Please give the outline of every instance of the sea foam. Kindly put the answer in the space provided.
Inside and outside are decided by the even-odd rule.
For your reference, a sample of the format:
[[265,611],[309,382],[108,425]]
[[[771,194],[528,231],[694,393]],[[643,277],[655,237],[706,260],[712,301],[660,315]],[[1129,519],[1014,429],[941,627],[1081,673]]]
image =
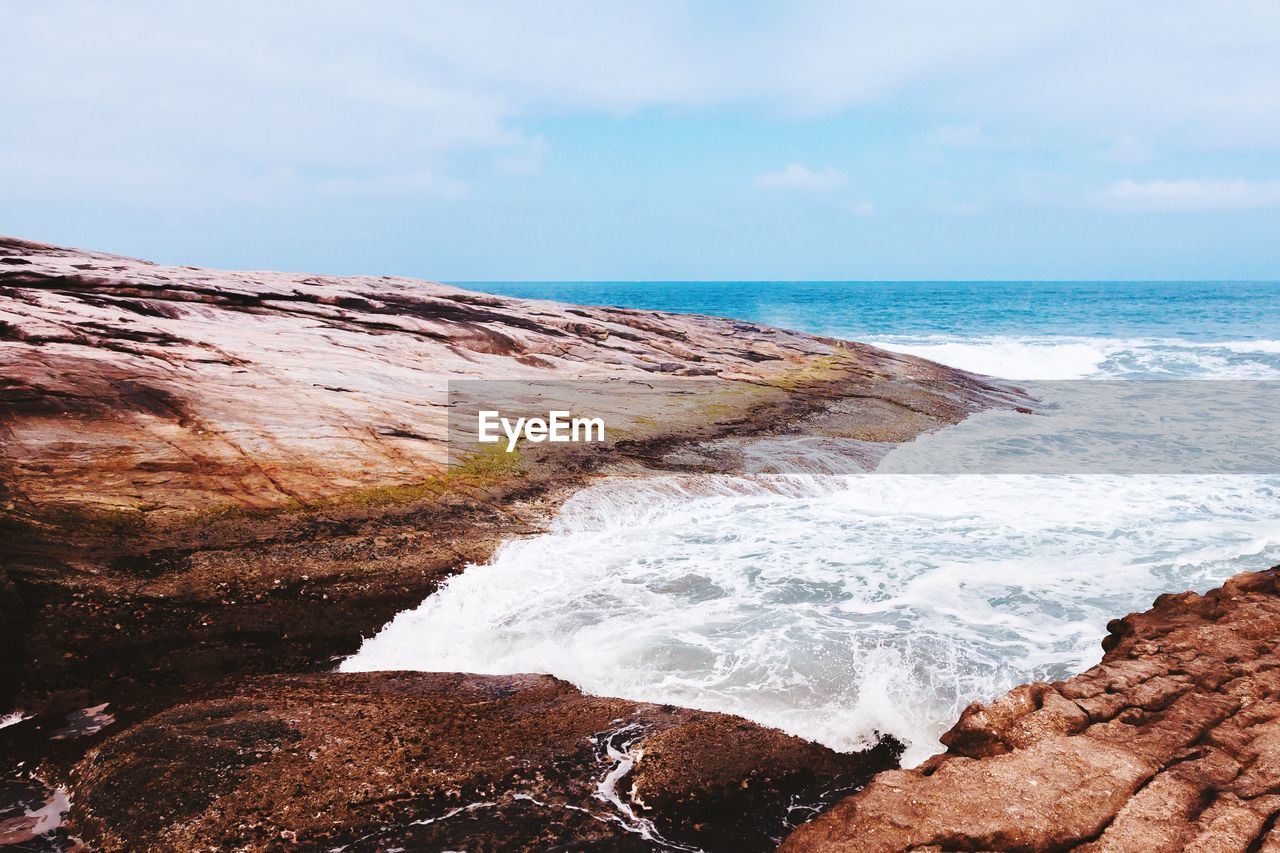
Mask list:
[[1013,380],[1138,379],[1280,379],[1280,340],[1206,342],[1159,338],[1122,339],[1074,337],[1017,337],[995,336],[968,338],[940,335],[923,336],[888,336],[867,338],[867,342],[889,350],[922,357],[966,370]]
[[[413,610],[402,613],[341,666],[343,670],[408,669],[491,673],[548,672],[593,693],[735,713],[839,749],[857,749],[888,733],[906,743],[908,766],[941,749],[938,739],[969,701],[990,699],[1022,682],[1065,677],[1097,662],[1107,620],[1149,606],[1161,591],[1211,588],[1234,573],[1280,563],[1280,522],[1274,514],[1280,480],[1269,474],[1132,477],[1094,472],[932,475],[938,461],[979,451],[1019,454],[1056,439],[1046,424],[992,412],[894,449],[872,474],[678,476],[603,482],[574,495],[546,535],[509,542],[486,566],[470,567]],[[1274,370],[1275,353],[1238,342],[1200,347],[1149,342],[1021,342],[971,344],[984,358],[997,351],[1035,377],[1149,375],[1155,362],[1203,376]],[[924,340],[899,345],[939,358],[938,345],[961,367],[966,345]],[[1050,369],[1035,360],[1055,347],[1061,359]]]

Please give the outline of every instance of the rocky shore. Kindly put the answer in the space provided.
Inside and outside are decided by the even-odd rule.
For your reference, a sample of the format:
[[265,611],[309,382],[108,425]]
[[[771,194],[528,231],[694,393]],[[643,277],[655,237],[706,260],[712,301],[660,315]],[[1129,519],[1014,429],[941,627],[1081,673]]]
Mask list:
[[[538,530],[559,501],[602,467],[654,469],[675,448],[730,436],[773,435],[820,415],[835,401],[856,397],[860,404],[819,424],[823,433],[880,443],[904,440],[991,404],[993,389],[973,376],[869,347],[721,319],[505,299],[408,279],[348,278],[166,267],[141,261],[8,239],[0,241],[0,495],[5,594],[0,624],[0,701],[36,710],[100,702],[132,689],[204,683],[226,675],[315,669],[355,650],[360,638],[430,593],[441,580],[471,562],[483,562],[500,541]],[[448,382],[460,379],[669,381],[673,378],[719,382],[720,395],[695,395],[666,408],[661,423],[641,423],[635,412],[605,412],[631,421],[625,437],[605,452],[581,453],[524,469],[510,463],[448,466]]]
[[68,784],[77,828],[105,849],[196,850],[214,840],[222,847],[257,849],[297,844],[305,849],[628,850],[670,849],[771,850],[790,828],[879,769],[894,765],[898,753],[890,743],[867,754],[840,754],[730,716],[588,696],[549,676],[473,676],[457,674],[377,673],[261,677],[170,708],[106,741],[71,772]]
[[949,749],[917,769],[882,772],[871,783],[789,837],[781,849],[786,853],[929,850],[1280,851],[1280,695],[1280,567],[1266,571],[1241,574],[1207,594],[1163,594],[1151,610],[1112,621],[1103,645],[1107,651],[1101,664],[1066,681],[1023,685],[990,704],[972,704],[942,740]]
[[[842,754],[727,715],[585,695],[551,676],[331,671],[370,632],[507,539],[540,531],[560,501],[591,478],[659,471],[736,471],[734,448],[799,433],[884,448],[991,406],[1022,406],[1019,394],[961,372],[864,346],[727,320],[505,299],[415,280],[199,270],[0,238],[0,844],[38,850],[346,849],[741,850],[829,851],[956,850],[1280,850],[1280,569],[1237,576],[1217,591],[1163,595],[1151,610],[1111,622],[1101,664],[1067,681],[1025,685],[990,703],[971,705],[943,740],[948,750],[915,770],[896,770],[901,747],[889,737],[864,753]],[[577,452],[491,464],[449,464],[447,382],[461,378],[642,382],[716,380],[714,394],[674,394],[657,423],[598,398],[623,435],[603,452]]]
[[[413,833],[427,846],[466,836],[469,848],[655,846],[765,850],[793,824],[896,759],[897,745],[888,740],[865,756],[843,756],[730,717],[588,697],[542,676],[490,679],[397,674],[339,675],[330,670],[368,634],[507,539],[541,530],[558,502],[593,476],[660,470],[733,470],[733,444],[800,432],[885,447],[1019,397],[968,374],[865,346],[714,318],[503,299],[422,281],[201,270],[0,238],[0,586],[0,702],[29,718],[0,729],[0,768],[13,801],[0,804],[0,838],[67,850],[76,836],[100,849],[188,849],[204,844],[267,850],[301,839],[371,850]],[[603,452],[578,452],[517,463],[449,465],[447,383],[465,378],[637,382],[715,380],[714,393],[675,393],[657,422],[599,400],[622,435]],[[642,768],[608,782],[627,755],[643,750]]]

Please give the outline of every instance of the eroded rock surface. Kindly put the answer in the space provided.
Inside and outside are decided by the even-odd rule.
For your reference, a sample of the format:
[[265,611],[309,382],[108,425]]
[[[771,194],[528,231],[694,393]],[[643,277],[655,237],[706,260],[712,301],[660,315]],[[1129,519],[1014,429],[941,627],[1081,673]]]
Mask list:
[[[783,432],[808,418],[806,431],[883,446],[953,422],[992,402],[993,388],[973,376],[874,348],[724,319],[508,299],[410,279],[203,270],[0,238],[0,704],[16,701],[29,710],[57,710],[119,699],[122,691],[203,683],[236,673],[307,670],[325,666],[469,562],[484,562],[499,542],[539,529],[558,501],[604,465],[658,465],[683,443]],[[643,381],[645,387],[710,378],[727,390],[718,396],[686,392],[654,418],[628,411],[633,429],[606,452],[586,450],[531,470],[499,462],[446,470],[447,382],[458,379]],[[680,470],[722,469],[724,454],[697,456]],[[604,394],[600,406],[625,405],[628,396]]]
[[960,380],[962,373],[867,347],[725,319],[509,299],[406,278],[331,277],[269,272],[231,272],[167,266],[0,237],[0,429],[5,437],[0,463],[9,511],[43,519],[55,508],[88,522],[130,524],[217,510],[281,507],[397,483],[416,482],[442,468],[449,379],[589,379],[711,376],[748,381],[776,379],[824,357],[868,377],[921,376]]
[[728,716],[584,695],[551,676],[480,676],[418,672],[263,677],[199,701],[180,704],[107,739],[70,772],[70,827],[100,850],[301,849],[632,850],[691,849],[738,851],[771,849],[790,826],[897,757],[891,743],[865,754],[843,754]]
[[949,749],[917,769],[886,772],[787,839],[784,853],[927,850],[1249,851],[1280,850],[1280,647],[1280,570],[1241,574],[1203,596],[1192,593],[1160,596],[1151,610],[1111,622],[1101,664],[1067,681],[1024,685],[988,705],[971,705],[943,740]]
[[[716,318],[505,299],[416,280],[196,270],[0,237],[0,704],[36,714],[0,737],[0,775],[71,791],[71,828],[101,849],[308,848],[408,849],[764,849],[797,821],[893,759],[889,745],[870,756],[843,756],[730,717],[584,696],[552,678],[385,674],[280,674],[329,669],[396,613],[419,602],[468,563],[484,562],[501,541],[539,530],[561,499],[600,471],[735,471],[747,442],[801,433],[818,442],[850,443],[873,460],[888,447],[992,405],[1018,405],[1019,397],[969,374],[861,345]],[[624,433],[604,452],[576,449],[535,467],[503,461],[446,468],[447,382],[464,379],[597,380],[650,385],[715,378],[719,393],[677,389],[655,418],[620,408]],[[105,706],[111,721],[94,731],[58,739],[67,719]],[[25,792],[13,805],[29,823]]]

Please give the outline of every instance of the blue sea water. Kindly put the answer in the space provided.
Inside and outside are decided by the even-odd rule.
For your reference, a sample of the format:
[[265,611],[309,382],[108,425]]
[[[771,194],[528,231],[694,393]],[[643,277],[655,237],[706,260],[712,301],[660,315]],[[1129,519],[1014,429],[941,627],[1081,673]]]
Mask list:
[[882,345],[984,373],[1025,379],[1120,378],[1280,378],[1280,282],[949,282],[468,282],[460,286],[515,297],[723,316]]
[[[1026,384],[1054,397],[1043,413],[985,412],[891,450],[874,474],[809,474],[743,477],[692,475],[602,481],[571,498],[548,533],[508,543],[488,565],[469,568],[416,608],[402,613],[342,665],[347,670],[402,669],[553,673],[593,693],[735,713],[841,749],[860,748],[886,732],[905,743],[907,765],[929,756],[966,703],[992,698],[1023,682],[1067,677],[1097,662],[1108,619],[1148,607],[1161,592],[1211,589],[1233,574],[1280,563],[1280,466],[1259,466],[1253,473],[1160,475],[1078,467],[1059,472],[940,474],[948,461],[969,453],[996,463],[1066,446],[1113,447],[1126,459],[1144,436],[1126,433],[1123,419],[1090,418],[1099,392],[1120,390],[1125,406],[1143,415],[1175,389],[1181,402],[1154,418],[1217,434],[1232,419],[1273,424],[1272,383],[1225,380],[1280,380],[1280,283],[1048,283],[608,282],[604,283],[470,283],[471,288],[520,297],[720,315],[858,340],[1012,380],[1082,380]],[[1245,390],[1201,411],[1194,390],[1225,386]],[[1131,382],[1150,379],[1224,380],[1210,383]]]
[[822,334],[862,337],[899,336],[948,336],[978,338],[1001,336],[1055,336],[1111,338],[1169,338],[1189,341],[1242,340],[1280,336],[1280,282],[1006,282],[1002,281],[840,282],[815,281],[771,282],[466,282],[458,286],[515,297],[731,317]]

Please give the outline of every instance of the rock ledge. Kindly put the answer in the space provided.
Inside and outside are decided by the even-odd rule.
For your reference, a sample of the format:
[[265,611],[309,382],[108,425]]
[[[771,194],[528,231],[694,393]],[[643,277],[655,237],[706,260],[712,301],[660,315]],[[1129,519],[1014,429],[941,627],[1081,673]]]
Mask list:
[[972,704],[943,740],[949,749],[917,769],[882,772],[865,788],[790,836],[781,849],[786,853],[929,850],[1280,851],[1280,647],[1280,569],[1238,575],[1208,594],[1183,593],[1159,596],[1151,610],[1111,622],[1102,663],[1066,681],[1023,685],[988,705]]

